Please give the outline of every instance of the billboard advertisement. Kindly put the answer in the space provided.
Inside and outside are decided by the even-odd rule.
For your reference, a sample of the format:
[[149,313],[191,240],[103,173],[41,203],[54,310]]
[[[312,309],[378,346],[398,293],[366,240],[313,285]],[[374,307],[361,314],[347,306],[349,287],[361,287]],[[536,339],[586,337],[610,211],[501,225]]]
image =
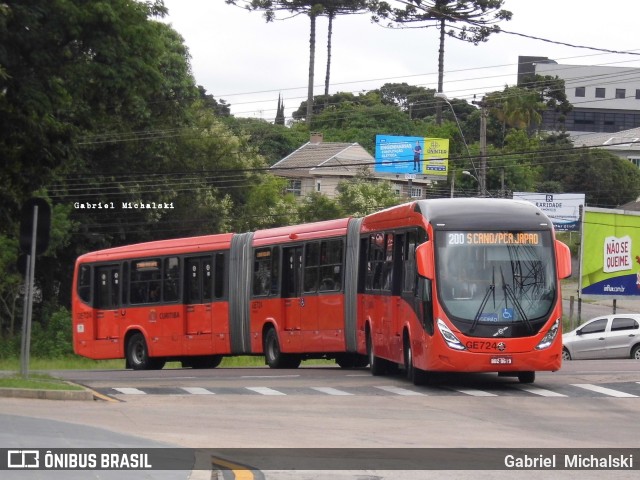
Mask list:
[[583,229],[581,251],[581,293],[587,295],[631,296],[640,295],[640,213],[606,209],[591,208],[587,207],[584,213]]
[[552,220],[554,227],[557,231],[580,231],[580,208],[584,207],[585,199],[585,194],[575,193],[565,194],[545,193],[513,192],[513,198],[527,201],[534,204],[539,208]]
[[376,135],[375,171],[379,173],[402,174],[419,174],[446,179],[448,174],[449,140],[436,138],[381,135]]

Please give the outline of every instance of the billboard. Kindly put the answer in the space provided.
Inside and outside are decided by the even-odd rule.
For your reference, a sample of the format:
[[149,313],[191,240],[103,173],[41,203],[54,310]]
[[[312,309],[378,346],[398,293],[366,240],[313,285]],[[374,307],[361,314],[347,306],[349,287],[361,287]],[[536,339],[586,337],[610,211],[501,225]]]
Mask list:
[[420,174],[443,179],[447,178],[448,172],[449,140],[437,138],[381,135],[376,135],[375,164],[375,171],[379,173],[402,174]]
[[581,249],[580,289],[582,294],[591,295],[604,295],[629,296],[640,295],[640,213],[586,207],[584,214],[583,229]]
[[552,220],[554,227],[557,231],[580,231],[580,211],[585,202],[585,194],[575,193],[565,194],[545,193],[513,192],[513,198],[527,201],[534,204],[539,208]]

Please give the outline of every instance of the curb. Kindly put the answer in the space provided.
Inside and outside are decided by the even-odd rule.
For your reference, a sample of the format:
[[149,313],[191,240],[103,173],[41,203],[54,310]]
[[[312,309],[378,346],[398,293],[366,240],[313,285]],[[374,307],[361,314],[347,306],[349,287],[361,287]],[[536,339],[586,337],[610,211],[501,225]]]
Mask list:
[[81,401],[94,400],[94,396],[93,392],[86,390],[46,390],[19,388],[0,388],[0,397],[11,398],[26,398],[52,400],[72,400]]

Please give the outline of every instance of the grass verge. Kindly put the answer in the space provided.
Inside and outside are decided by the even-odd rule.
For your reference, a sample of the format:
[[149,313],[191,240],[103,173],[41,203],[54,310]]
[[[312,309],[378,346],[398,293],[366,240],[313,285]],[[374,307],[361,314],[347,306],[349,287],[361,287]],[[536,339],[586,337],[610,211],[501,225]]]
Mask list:
[[67,390],[80,391],[84,388],[66,382],[60,379],[55,378],[45,374],[30,375],[26,378],[15,374],[7,376],[0,376],[0,388],[15,388],[26,389],[49,390]]

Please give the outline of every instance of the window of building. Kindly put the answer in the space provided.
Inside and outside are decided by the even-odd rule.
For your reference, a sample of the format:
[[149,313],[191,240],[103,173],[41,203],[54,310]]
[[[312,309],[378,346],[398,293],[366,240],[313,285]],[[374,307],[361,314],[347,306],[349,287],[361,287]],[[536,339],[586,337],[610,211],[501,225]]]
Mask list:
[[423,194],[423,191],[421,187],[412,187],[410,193],[410,197],[413,198],[422,198]]
[[575,92],[575,96],[578,97],[585,97],[585,87],[576,87]]
[[622,99],[626,98],[626,89],[616,89],[615,94],[615,98],[618,99]]
[[316,191],[319,192],[321,191],[321,182],[319,179],[316,183]]
[[595,122],[594,117],[594,113],[592,112],[575,112],[574,117],[574,123],[578,125],[593,125]]
[[630,156],[626,158],[637,167],[640,168],[640,157],[636,156]]
[[301,180],[300,180],[293,179],[289,181],[289,185],[287,189],[287,193],[293,193],[294,196],[301,196],[302,192],[302,184]]
[[596,88],[595,91],[595,97],[598,98],[605,98],[606,94],[606,89],[604,88]]

